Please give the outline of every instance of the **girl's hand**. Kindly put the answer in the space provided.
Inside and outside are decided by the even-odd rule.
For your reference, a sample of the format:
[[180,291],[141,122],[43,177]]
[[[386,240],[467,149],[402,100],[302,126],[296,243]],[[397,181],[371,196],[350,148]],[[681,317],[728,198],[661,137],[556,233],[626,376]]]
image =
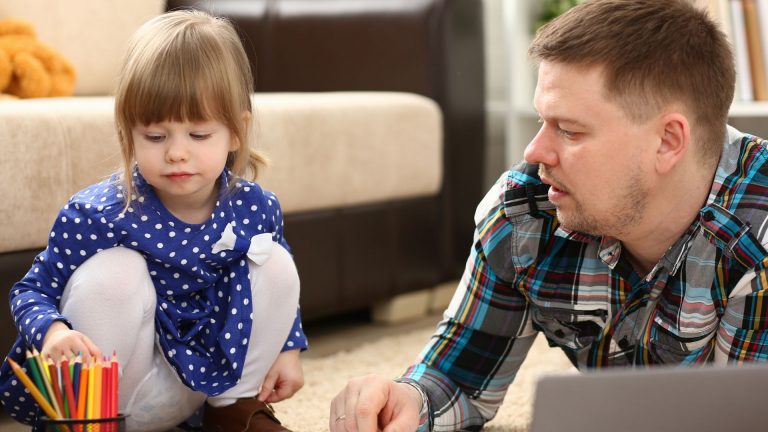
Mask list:
[[101,352],[97,346],[86,336],[78,331],[72,330],[65,324],[60,321],[55,321],[49,328],[44,338],[41,353],[44,359],[51,358],[57,361],[63,356],[71,358],[80,353],[84,356],[92,356],[97,358],[101,358]]
[[261,402],[274,403],[289,398],[299,390],[304,384],[303,370],[300,363],[299,356],[300,349],[285,351],[280,353],[264,379],[258,398]]

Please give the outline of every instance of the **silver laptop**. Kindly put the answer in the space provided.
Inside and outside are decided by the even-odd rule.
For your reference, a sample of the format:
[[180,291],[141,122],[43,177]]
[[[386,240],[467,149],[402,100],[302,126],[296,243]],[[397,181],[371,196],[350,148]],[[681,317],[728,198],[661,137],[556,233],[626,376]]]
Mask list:
[[689,368],[613,369],[578,374],[544,376],[537,383],[533,409],[531,432],[598,432],[607,431],[630,432],[641,431],[670,432],[693,431],[697,432],[748,431],[768,431],[768,364],[749,364],[744,366]]

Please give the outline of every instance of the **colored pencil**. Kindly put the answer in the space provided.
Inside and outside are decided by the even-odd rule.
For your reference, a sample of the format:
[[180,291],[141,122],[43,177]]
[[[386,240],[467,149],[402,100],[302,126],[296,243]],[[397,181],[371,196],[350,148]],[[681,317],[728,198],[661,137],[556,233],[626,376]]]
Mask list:
[[87,410],[86,419],[94,419],[94,401],[93,399],[95,391],[94,389],[95,379],[94,370],[95,372],[95,360],[90,356],[90,360],[88,372],[87,402]]
[[111,417],[110,412],[110,403],[109,399],[110,395],[109,376],[110,376],[108,363],[105,356],[104,361],[104,365],[102,368],[102,386],[101,409],[101,418],[107,418]]
[[38,363],[38,367],[41,371],[42,376],[41,377],[45,380],[50,383],[50,374],[47,367],[42,358],[42,356],[34,346],[32,352],[32,353]]
[[61,412],[60,411],[57,406],[55,398],[53,392],[50,379],[50,373],[46,363],[44,361],[41,354],[33,347],[32,353],[38,365],[40,372],[42,380],[46,389],[49,400],[51,404],[57,412]]
[[[26,357],[23,368],[14,362],[18,369],[13,370],[49,418],[54,420],[63,419],[104,419],[117,417],[119,406],[118,400],[119,386],[119,365],[116,352],[113,351],[112,360],[107,355],[99,359],[91,356],[83,358],[81,354],[71,359],[64,356],[57,362],[50,358],[43,360],[41,354],[34,349],[25,353]],[[95,431],[110,432],[115,430],[113,424],[95,425]],[[58,432],[71,432],[67,426],[55,425]],[[38,360],[44,362],[46,374],[38,368]],[[78,432],[79,427],[75,427],[73,432]],[[20,378],[22,373],[25,379]]]
[[[87,413],[86,409],[87,403],[88,385],[89,369],[86,363],[84,362],[81,367],[80,376],[80,382],[78,387],[77,416],[76,418],[81,419],[85,419]],[[87,356],[86,359],[87,362]]]
[[52,394],[54,395],[54,408],[62,417],[66,417],[65,407],[64,405],[59,382],[58,372],[56,366],[49,357],[48,363],[51,379]]
[[49,418],[56,420],[61,418],[61,417],[46,400],[20,366],[10,358],[6,359],[11,366],[14,373],[29,391],[35,400],[40,406]]
[[94,367],[94,377],[95,381],[94,384],[94,393],[93,397],[94,403],[94,418],[102,418],[102,370],[103,368],[101,359],[97,359],[96,363]]
[[111,368],[112,398],[112,415],[117,417],[119,410],[119,365],[116,352],[117,351],[113,351],[113,355],[111,361]]
[[75,402],[77,403],[79,399],[80,372],[82,367],[82,356],[79,352],[78,354],[71,364],[72,364],[72,377],[73,391],[75,398]]
[[32,377],[38,389],[45,399],[50,403],[50,399],[48,395],[39,370],[37,362],[33,355],[28,351],[26,353],[26,364],[32,375]]
[[64,393],[66,397],[68,409],[68,417],[73,418],[76,414],[76,403],[75,401],[73,385],[70,373],[70,369],[68,359],[64,356],[61,361],[61,367],[63,382]]

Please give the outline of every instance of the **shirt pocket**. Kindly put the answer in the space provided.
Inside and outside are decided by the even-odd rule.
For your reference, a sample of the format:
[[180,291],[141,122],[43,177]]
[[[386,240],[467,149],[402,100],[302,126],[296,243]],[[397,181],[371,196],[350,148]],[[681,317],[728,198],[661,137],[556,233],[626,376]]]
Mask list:
[[607,316],[607,309],[599,307],[592,307],[585,309],[556,308],[552,307],[539,307],[533,306],[531,310],[533,321],[545,335],[551,346],[557,346],[574,351],[578,351],[590,347],[600,335],[605,325]]
[[552,223],[547,219],[533,217],[529,214],[522,214],[509,218],[514,231],[510,234],[509,259],[513,266],[510,270],[516,273],[524,271],[536,263],[540,252],[542,243],[548,241],[550,233],[545,224]]
[[[712,350],[717,327],[717,319],[700,327],[689,325],[681,325],[681,321],[672,322],[657,313],[650,328],[650,348],[656,359],[656,363],[677,364],[692,360],[699,361],[708,359]],[[707,317],[703,317],[702,323],[710,321]]]

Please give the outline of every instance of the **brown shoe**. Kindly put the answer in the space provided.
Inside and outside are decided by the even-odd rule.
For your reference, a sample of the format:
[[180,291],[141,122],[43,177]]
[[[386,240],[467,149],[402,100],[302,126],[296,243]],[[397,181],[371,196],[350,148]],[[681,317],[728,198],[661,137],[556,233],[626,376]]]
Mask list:
[[271,405],[264,403],[254,397],[238,399],[233,405],[218,408],[206,404],[203,417],[203,432],[291,432],[283,426],[277,418]]

